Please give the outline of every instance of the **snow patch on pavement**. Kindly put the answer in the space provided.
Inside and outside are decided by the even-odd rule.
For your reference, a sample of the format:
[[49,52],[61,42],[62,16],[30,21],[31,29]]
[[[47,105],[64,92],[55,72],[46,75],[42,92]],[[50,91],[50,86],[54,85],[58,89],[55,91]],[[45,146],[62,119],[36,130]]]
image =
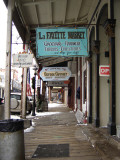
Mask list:
[[27,132],[31,132],[35,129],[34,128],[32,125],[31,127],[24,130],[25,134]]

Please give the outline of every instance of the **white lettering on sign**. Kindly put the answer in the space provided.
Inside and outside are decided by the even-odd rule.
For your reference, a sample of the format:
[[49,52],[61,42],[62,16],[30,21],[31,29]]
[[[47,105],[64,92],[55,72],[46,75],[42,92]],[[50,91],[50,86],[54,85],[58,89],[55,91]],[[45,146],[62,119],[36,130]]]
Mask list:
[[100,65],[99,68],[99,75],[102,76],[110,76],[110,66],[108,65]]

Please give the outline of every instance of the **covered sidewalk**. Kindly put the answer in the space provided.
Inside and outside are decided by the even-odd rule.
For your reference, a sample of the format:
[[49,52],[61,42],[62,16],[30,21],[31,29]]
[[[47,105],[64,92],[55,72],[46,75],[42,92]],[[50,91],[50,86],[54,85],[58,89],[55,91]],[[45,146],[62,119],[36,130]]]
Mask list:
[[109,143],[108,145],[108,140],[113,139],[106,136],[105,138],[106,132],[101,130],[101,132],[96,131],[89,125],[79,124],[78,126],[77,121],[74,112],[64,105],[62,104],[53,103],[55,104],[49,104],[49,110],[48,112],[36,113],[36,117],[27,117],[28,119],[32,119],[32,126],[29,128],[25,130],[25,154],[26,160],[39,160],[37,159],[44,160],[42,159],[51,160],[85,160],[100,160],[104,159],[104,160],[117,158],[120,157],[120,155],[118,149]]

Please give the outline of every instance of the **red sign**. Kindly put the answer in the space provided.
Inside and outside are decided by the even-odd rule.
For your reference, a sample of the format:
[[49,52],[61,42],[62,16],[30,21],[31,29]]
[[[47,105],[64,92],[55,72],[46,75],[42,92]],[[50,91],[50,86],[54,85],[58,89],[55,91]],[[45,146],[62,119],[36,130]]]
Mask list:
[[30,84],[28,82],[27,85],[27,96],[32,96]]
[[110,66],[108,65],[100,65],[99,68],[99,75],[102,76],[110,76]]

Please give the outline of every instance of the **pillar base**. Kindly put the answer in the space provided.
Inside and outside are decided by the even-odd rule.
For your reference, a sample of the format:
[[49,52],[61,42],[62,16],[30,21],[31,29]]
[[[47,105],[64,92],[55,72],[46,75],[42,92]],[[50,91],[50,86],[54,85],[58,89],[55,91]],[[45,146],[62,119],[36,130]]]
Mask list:
[[108,131],[110,135],[116,135],[116,124],[111,122],[109,122],[108,127]]
[[100,122],[99,118],[96,118],[95,121],[95,127],[99,127],[100,126]]
[[89,116],[88,119],[88,123],[92,124],[92,116]]

